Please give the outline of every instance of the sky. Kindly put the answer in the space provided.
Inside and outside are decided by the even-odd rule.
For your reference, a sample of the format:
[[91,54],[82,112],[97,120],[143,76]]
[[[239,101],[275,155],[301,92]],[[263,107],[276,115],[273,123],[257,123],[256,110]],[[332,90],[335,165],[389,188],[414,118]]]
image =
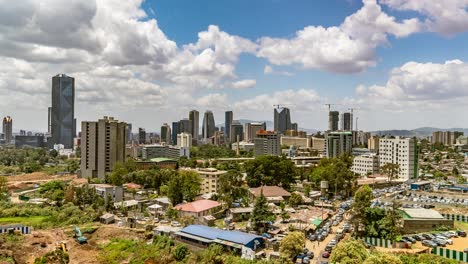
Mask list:
[[334,104],[331,109],[343,112],[353,108],[359,129],[370,131],[388,129],[412,129],[425,126],[446,128],[455,127],[468,127],[468,48],[468,0],[313,0],[196,0],[22,0],[16,1],[0,0],[0,115],[14,118],[14,130],[47,131],[47,109],[51,102],[51,77],[62,72],[74,78],[76,92],[75,113],[78,122],[108,116],[133,124],[133,128],[144,127],[148,131],[159,132],[161,124],[187,118],[190,109],[198,109],[201,118],[206,110],[212,110],[217,124],[223,123],[224,111],[234,111],[234,119],[273,120],[273,105],[284,105],[290,108],[292,121],[299,123],[299,127],[322,130],[327,128],[327,104]]

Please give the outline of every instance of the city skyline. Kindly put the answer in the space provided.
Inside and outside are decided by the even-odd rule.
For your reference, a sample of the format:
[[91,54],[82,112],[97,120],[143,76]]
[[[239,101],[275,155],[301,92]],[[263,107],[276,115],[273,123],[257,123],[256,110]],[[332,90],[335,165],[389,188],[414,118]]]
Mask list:
[[[300,127],[323,130],[327,128],[327,103],[340,103],[333,110],[344,112],[350,107],[358,109],[353,115],[359,118],[359,128],[368,131],[382,129],[410,129],[427,126],[444,128],[466,127],[467,117],[459,114],[464,109],[464,102],[468,96],[468,81],[463,77],[468,71],[466,64],[468,57],[463,48],[468,39],[468,14],[465,5],[446,5],[447,15],[442,16],[432,1],[421,1],[411,6],[395,0],[335,1],[298,1],[293,7],[285,1],[269,1],[205,4],[146,0],[112,5],[115,12],[109,14],[110,6],[106,1],[73,1],[56,4],[53,10],[40,10],[40,1],[27,1],[20,5],[7,5],[0,12],[0,34],[4,39],[0,45],[1,97],[0,115],[15,118],[15,130],[47,131],[47,108],[50,104],[50,77],[62,72],[75,78],[76,97],[75,114],[78,123],[109,115],[155,132],[162,124],[183,117],[192,109],[213,111],[217,124],[222,123],[225,111],[233,110],[237,119],[272,120],[271,109],[273,104],[292,104],[291,117]],[[192,12],[209,5],[202,18]],[[65,10],[74,10],[75,20],[64,16]],[[27,25],[28,17],[35,17]]]

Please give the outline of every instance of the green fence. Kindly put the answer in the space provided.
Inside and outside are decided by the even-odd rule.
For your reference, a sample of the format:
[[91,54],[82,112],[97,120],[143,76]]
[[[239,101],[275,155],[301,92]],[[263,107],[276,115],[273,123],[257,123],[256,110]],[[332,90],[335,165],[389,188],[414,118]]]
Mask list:
[[442,214],[443,217],[447,219],[461,222],[468,222],[468,215],[463,215],[447,214]]
[[393,246],[393,244],[391,240],[387,240],[379,238],[366,237],[362,239],[365,241],[365,242],[377,247],[392,248]]
[[468,253],[452,250],[444,248],[435,247],[432,251],[432,254],[438,255],[447,258],[457,260],[457,261],[468,262]]

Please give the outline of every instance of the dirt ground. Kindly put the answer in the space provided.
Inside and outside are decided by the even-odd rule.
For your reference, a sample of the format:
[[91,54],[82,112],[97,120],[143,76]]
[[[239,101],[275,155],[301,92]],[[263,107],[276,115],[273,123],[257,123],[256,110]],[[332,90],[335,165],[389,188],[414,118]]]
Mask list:
[[88,239],[88,243],[80,245],[73,236],[73,232],[71,227],[67,228],[44,230],[34,231],[30,234],[24,236],[24,241],[19,245],[14,248],[2,248],[13,251],[13,255],[17,263],[25,263],[32,264],[36,258],[56,249],[56,244],[60,242],[65,242],[67,246],[68,252],[70,259],[70,264],[97,264],[100,247],[100,245],[107,243],[114,238],[139,239],[143,239],[144,235],[134,230],[116,227],[117,226],[98,226],[97,230],[92,234],[84,234]]
[[468,213],[468,207],[459,207],[449,206],[445,206],[443,207],[436,207],[435,210],[441,213],[450,214],[454,214],[467,215]]
[[34,172],[36,173],[25,174],[12,176],[8,176],[8,182],[38,182],[45,181],[58,180],[56,179],[63,180],[71,180],[77,177],[77,176],[73,174],[69,175],[62,175],[64,176],[58,175],[49,175],[44,173],[38,172]]

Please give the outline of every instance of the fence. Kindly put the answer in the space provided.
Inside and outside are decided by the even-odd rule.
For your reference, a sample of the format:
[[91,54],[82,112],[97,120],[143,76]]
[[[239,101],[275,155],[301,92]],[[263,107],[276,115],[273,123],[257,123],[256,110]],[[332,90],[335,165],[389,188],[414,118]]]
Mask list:
[[366,237],[362,239],[365,241],[365,242],[377,247],[391,248],[393,247],[393,243],[391,240],[387,240],[379,238]]
[[29,234],[32,232],[32,228],[28,226],[18,225],[7,225],[5,226],[0,226],[0,234],[4,233],[8,233],[11,229],[15,230],[19,230],[23,233],[21,234]]
[[468,215],[463,215],[447,214],[442,214],[443,217],[447,219],[457,221],[464,222],[468,222]]
[[452,250],[444,248],[435,247],[432,251],[432,254],[441,256],[447,258],[463,262],[468,262],[468,253]]

